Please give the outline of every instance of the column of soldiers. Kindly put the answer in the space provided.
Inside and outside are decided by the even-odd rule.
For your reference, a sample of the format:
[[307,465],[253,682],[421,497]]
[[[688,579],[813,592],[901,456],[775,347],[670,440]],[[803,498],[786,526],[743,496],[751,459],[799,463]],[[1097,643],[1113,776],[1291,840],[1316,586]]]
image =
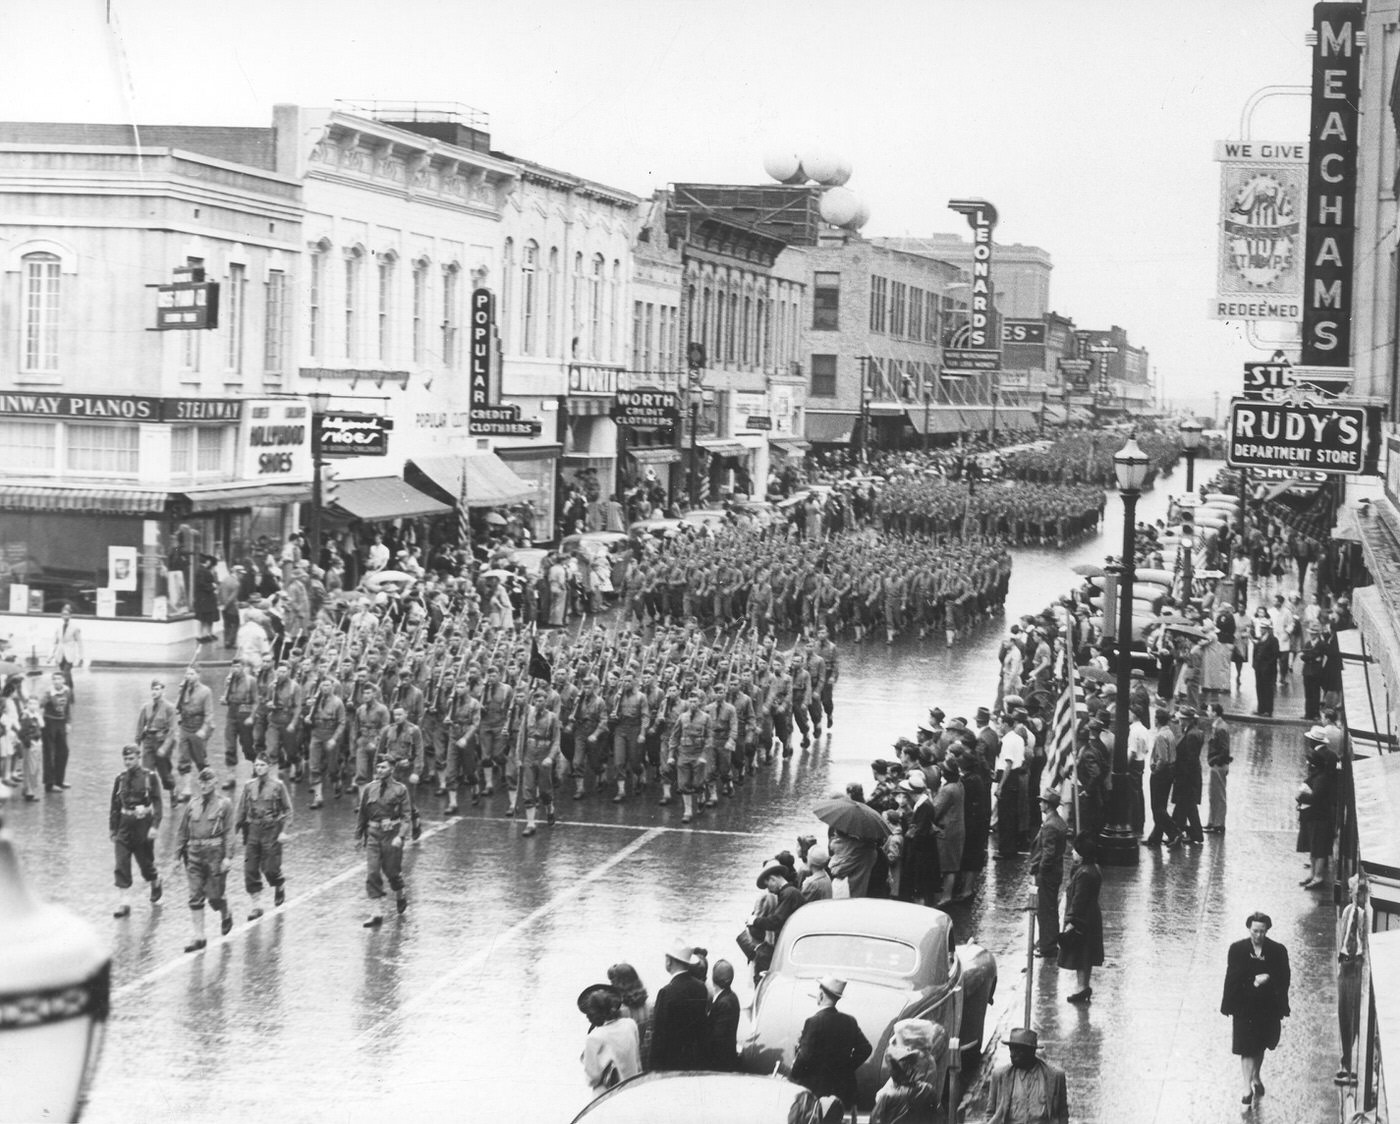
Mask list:
[[345,796],[357,801],[356,837],[366,850],[372,928],[382,924],[386,882],[401,914],[408,906],[402,871],[402,846],[421,832],[421,804],[436,795],[446,817],[459,815],[464,794],[474,806],[504,788],[506,816],[523,818],[523,836],[556,822],[557,792],[578,800],[606,796],[617,804],[653,792],[662,806],[680,802],[683,823],[691,823],[760,767],[808,747],[831,727],[838,652],[825,626],[817,625],[788,652],[778,650],[775,635],[737,621],[705,628],[695,621],[636,630],[626,618],[608,629],[546,635],[542,652],[533,632],[491,629],[478,614],[449,612],[438,621],[419,621],[394,600],[371,612],[328,616],[309,634],[290,639],[264,664],[235,659],[218,685],[225,712],[225,791],[240,756],[252,763],[254,775],[234,800],[221,793],[204,749],[214,726],[214,694],[197,664],[187,669],[173,703],[158,680],[138,718],[135,744],[126,747],[134,774],[113,786],[111,831],[118,846],[118,886],[126,896],[134,857],[158,901],[160,883],[140,825],[158,826],[161,787],[174,802],[180,856],[187,866],[195,933],[188,950],[203,949],[205,904],[217,911],[225,934],[233,924],[224,881],[234,859],[236,835],[244,836],[244,878],[256,921],[264,882],[274,888],[274,906],[286,899],[280,849],[292,816],[291,787],[304,780],[311,812]]

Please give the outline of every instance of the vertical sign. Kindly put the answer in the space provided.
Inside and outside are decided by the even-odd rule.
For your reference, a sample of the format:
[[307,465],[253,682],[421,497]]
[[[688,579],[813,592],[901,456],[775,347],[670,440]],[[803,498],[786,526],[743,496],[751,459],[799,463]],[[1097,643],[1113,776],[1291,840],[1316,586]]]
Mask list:
[[490,406],[490,374],[491,334],[493,323],[493,296],[489,290],[479,287],[471,293],[469,329],[469,344],[470,406],[473,411]]
[[992,256],[992,234],[998,218],[996,208],[984,200],[965,200],[953,199],[947,206],[965,216],[973,232],[973,256],[970,307],[970,337],[967,345],[969,349],[984,350],[997,345],[990,339],[990,321],[992,302],[991,264]]
[[1308,366],[1341,367],[1350,363],[1358,112],[1360,92],[1360,34],[1364,24],[1363,4],[1326,2],[1314,5],[1315,44],[1313,51],[1302,335],[1302,364]]
[[1300,142],[1223,142],[1217,142],[1215,155],[1221,169],[1220,220],[1216,294],[1211,300],[1210,317],[1229,320],[1302,320],[1303,229],[1308,145]]

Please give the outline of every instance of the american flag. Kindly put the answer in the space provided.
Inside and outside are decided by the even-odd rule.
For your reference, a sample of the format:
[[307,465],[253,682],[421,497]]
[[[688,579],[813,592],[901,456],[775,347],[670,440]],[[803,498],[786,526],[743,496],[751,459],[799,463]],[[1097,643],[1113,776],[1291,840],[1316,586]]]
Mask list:
[[1047,758],[1043,774],[1046,787],[1057,787],[1072,772],[1078,715],[1084,700],[1083,693],[1068,644],[1061,641],[1059,645],[1064,671],[1064,687],[1056,702],[1051,724],[1051,732],[1047,749]]
[[457,507],[457,517],[460,543],[463,548],[470,549],[470,531],[467,498],[466,469],[463,465],[459,497]]

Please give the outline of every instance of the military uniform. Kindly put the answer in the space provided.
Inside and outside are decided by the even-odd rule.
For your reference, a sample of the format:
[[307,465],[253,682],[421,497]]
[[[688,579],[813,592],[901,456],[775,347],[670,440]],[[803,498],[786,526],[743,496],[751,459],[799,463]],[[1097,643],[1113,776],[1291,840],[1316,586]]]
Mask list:
[[241,663],[231,670],[225,682],[221,700],[226,708],[225,739],[225,765],[231,770],[237,766],[240,748],[245,760],[251,761],[254,756],[253,720],[257,702],[257,687],[256,680]]
[[149,834],[161,824],[163,811],[159,780],[154,772],[143,767],[124,769],[115,780],[111,797],[109,816],[109,832],[115,847],[115,886],[122,892],[132,887],[131,862],[135,859],[143,879],[152,886],[152,901],[159,900],[159,875],[154,862],[154,841]]
[[402,873],[403,824],[409,815],[409,795],[407,787],[390,776],[372,779],[361,791],[356,836],[366,847],[366,893],[372,902],[385,897],[385,880],[401,902],[406,902]]
[[174,786],[171,769],[171,757],[176,741],[178,718],[174,706],[162,697],[145,705],[138,716],[135,739],[142,752],[142,766],[147,769],[154,769],[166,791],[173,791]]
[[290,827],[292,815],[291,798],[285,785],[277,776],[265,775],[248,780],[241,793],[235,823],[245,842],[244,861],[245,887],[256,903],[264,879],[276,892],[275,902],[279,905],[283,903],[285,879],[282,872],[282,844],[279,839]]

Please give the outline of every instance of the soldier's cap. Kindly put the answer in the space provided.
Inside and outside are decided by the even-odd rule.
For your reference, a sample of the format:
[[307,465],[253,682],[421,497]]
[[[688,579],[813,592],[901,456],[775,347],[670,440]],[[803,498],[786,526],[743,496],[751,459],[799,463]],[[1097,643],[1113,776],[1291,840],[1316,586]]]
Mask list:
[[985,706],[979,706],[976,711],[976,718],[980,721],[990,720],[991,713],[989,708]]
[[270,765],[270,757],[266,751],[257,753],[253,761],[254,765],[261,763],[266,765]]
[[163,688],[165,685],[161,680],[157,679],[153,679],[149,685],[153,688],[159,687]]
[[129,743],[121,747],[121,753],[122,757],[139,755],[140,750],[137,745]]
[[200,770],[198,774],[198,780],[202,782],[210,780],[215,780],[217,775],[212,768],[206,767]]

